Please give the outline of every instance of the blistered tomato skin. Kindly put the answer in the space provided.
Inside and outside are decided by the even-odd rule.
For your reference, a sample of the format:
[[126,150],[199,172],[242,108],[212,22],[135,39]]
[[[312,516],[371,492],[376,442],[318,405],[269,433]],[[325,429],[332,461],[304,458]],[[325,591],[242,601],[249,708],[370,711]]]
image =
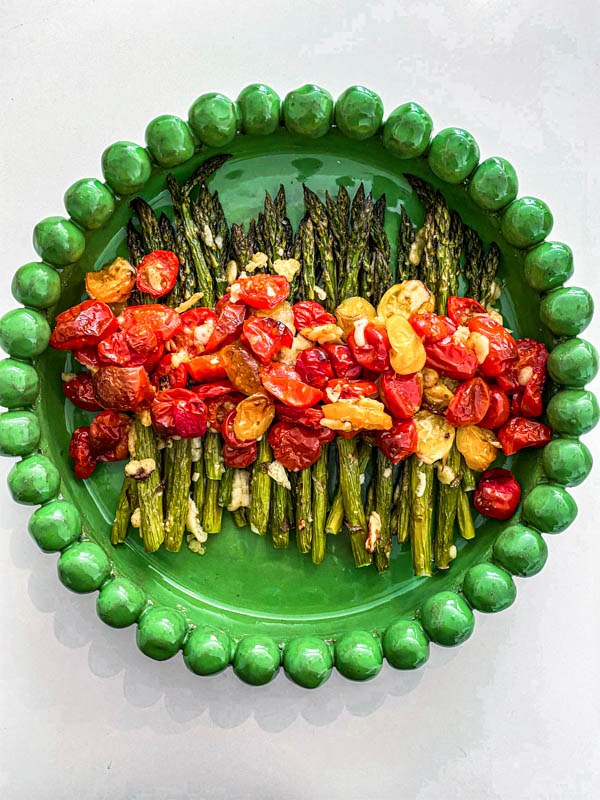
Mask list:
[[143,367],[131,367],[105,366],[99,368],[93,377],[94,394],[99,405],[104,408],[123,411],[135,411],[139,409],[148,407],[153,395],[153,387],[151,387],[147,373]]
[[349,379],[350,380],[360,378],[362,371],[362,367],[356,360],[351,350],[347,345],[333,344],[327,344],[322,347],[329,356],[335,375],[339,378]]
[[153,387],[159,391],[165,390],[171,388],[185,388],[187,380],[187,367],[186,363],[182,363],[175,367],[172,364],[172,354],[168,353],[161,358],[151,375],[151,382]]
[[422,380],[419,374],[400,376],[390,370],[383,373],[381,377],[380,390],[381,398],[395,419],[404,420],[408,419],[420,409],[422,400]]
[[250,277],[238,278],[236,284],[240,286],[239,294],[240,300],[253,308],[264,309],[272,309],[287,298],[289,294],[289,282],[285,276],[261,274],[258,274]]
[[113,263],[99,270],[86,273],[85,280],[86,291],[91,298],[107,303],[121,303],[127,301],[135,284],[136,276],[135,269],[124,258],[116,258]]
[[281,322],[268,317],[249,317],[244,321],[242,334],[246,342],[256,357],[265,365],[271,362],[276,354],[283,348],[291,348],[293,341],[293,335],[289,328]]
[[87,300],[66,310],[57,316],[54,329],[49,340],[50,345],[56,349],[63,350],[77,350],[84,347],[98,344],[104,337],[108,336],[117,329],[117,320],[108,305],[102,302],[94,300]]
[[449,424],[455,427],[461,427],[478,424],[488,411],[490,403],[490,393],[487,385],[480,377],[476,377],[459,385],[446,410],[446,419]]
[[325,399],[329,402],[337,402],[337,400],[341,400],[365,397],[372,397],[378,393],[378,387],[374,382],[366,380],[347,380],[339,378],[335,378],[328,381],[325,391]]
[[246,443],[246,446],[233,448],[224,441],[222,448],[222,452],[224,460],[225,466],[231,468],[246,468],[256,461],[257,455],[257,446],[256,442]]
[[113,364],[121,366],[145,366],[148,370],[161,359],[165,347],[150,327],[146,325],[138,324],[132,326],[125,331],[121,330],[116,331],[99,343],[97,349],[99,359],[102,364]]
[[159,393],[153,401],[150,412],[154,429],[159,436],[166,437],[176,435],[186,438],[194,438],[205,434],[207,425],[207,410],[205,404],[194,392],[184,389],[171,389]]
[[136,282],[138,289],[154,298],[160,297],[168,293],[174,286],[179,272],[179,261],[176,255],[170,251],[154,250],[144,257],[137,268]]
[[376,444],[387,458],[395,464],[405,459],[409,456],[416,452],[418,440],[417,428],[414,422],[410,420],[395,420],[392,428],[387,431],[378,431],[376,437]]
[[540,416],[543,410],[542,393],[546,378],[546,365],[548,357],[548,352],[545,346],[541,343],[529,338],[517,340],[518,359],[507,366],[507,368],[497,378],[499,386],[506,391],[512,393],[522,393],[522,397],[513,399],[520,415],[531,418]]
[[552,431],[549,427],[537,421],[523,417],[513,417],[499,430],[497,435],[502,447],[503,453],[508,456],[513,454],[524,448],[531,447],[541,448],[550,441],[552,436]]
[[80,479],[88,478],[93,473],[97,463],[97,458],[92,454],[90,445],[89,436],[90,430],[88,426],[80,426],[73,431],[69,445],[69,454],[74,462],[74,472],[76,477]]
[[325,387],[328,381],[334,377],[334,374],[328,354],[321,348],[314,347],[300,352],[297,359],[295,367],[302,380],[306,383],[322,391]]
[[180,314],[181,328],[172,338],[172,349],[185,352],[190,359],[204,352],[206,344],[213,334],[217,321],[217,316],[213,310],[206,307],[198,307]]
[[146,325],[151,328],[159,339],[166,341],[172,338],[181,328],[182,323],[179,314],[173,309],[160,304],[147,304],[149,305],[130,306],[124,309],[118,317],[118,326],[125,331],[137,324]]
[[200,355],[187,362],[187,370],[192,380],[200,383],[225,379],[227,374],[226,369],[226,354],[222,351],[218,351],[213,353]]
[[223,421],[221,428],[221,432],[224,442],[228,444],[231,448],[243,448],[248,446],[249,442],[238,439],[235,433],[234,426],[237,409],[234,409],[229,412]]
[[73,351],[73,357],[81,364],[88,367],[96,367],[101,365],[96,346],[86,346]]
[[320,406],[304,409],[291,407],[284,405],[275,405],[276,418],[281,421],[304,426],[319,431],[323,426],[319,423],[324,416]]
[[374,372],[382,372],[390,367],[389,356],[390,343],[386,331],[380,327],[372,323],[368,323],[364,329],[364,336],[365,344],[359,346],[356,342],[355,332],[353,330],[348,337],[348,344],[357,362],[362,366]]
[[520,486],[510,471],[502,468],[496,468],[483,473],[474,492],[473,502],[476,510],[484,516],[500,520],[506,520],[513,516],[519,504],[521,493]]
[[89,435],[90,449],[98,461],[111,462],[124,459],[129,455],[128,440],[128,434],[131,423],[131,418],[125,414],[111,410],[103,410],[90,422]]
[[453,296],[448,297],[447,307],[448,315],[455,325],[469,326],[470,321],[477,315],[487,315],[486,309],[479,303],[472,298]]
[[262,370],[261,375],[262,384],[272,395],[286,405],[299,408],[308,408],[317,404],[323,398],[323,392],[316,388],[309,385],[302,381],[299,374],[294,368],[282,363],[274,363]]
[[516,360],[518,355],[516,342],[507,330],[492,318],[487,316],[474,316],[469,323],[469,328],[471,332],[480,334],[486,337],[489,343],[489,352],[483,363],[479,365],[481,373],[488,377],[495,377],[500,375],[512,362]]
[[94,396],[92,379],[90,374],[86,372],[76,374],[73,378],[62,383],[63,392],[68,399],[77,407],[88,411],[97,411],[101,409]]
[[239,343],[235,343],[227,348],[225,355],[225,363],[226,373],[234,389],[247,395],[251,395],[262,391],[261,372],[261,365],[257,358]]
[[294,322],[296,329],[299,331],[306,328],[311,328],[327,324],[337,324],[336,317],[326,311],[324,307],[315,301],[301,301],[293,305]]
[[497,387],[489,386],[490,403],[486,413],[482,420],[478,423],[480,428],[495,429],[499,428],[505,424],[509,417],[511,412],[511,404],[507,394]]
[[416,332],[425,342],[434,343],[442,340],[452,335],[456,330],[457,326],[453,320],[446,316],[440,316],[430,312],[424,312],[422,313],[413,313],[409,318],[409,322]]
[[229,412],[235,409],[237,405],[245,396],[237,392],[217,397],[205,398],[204,402],[207,408],[207,421],[208,427],[217,432],[221,432],[223,422]]
[[296,471],[308,468],[317,461],[321,454],[321,445],[319,437],[315,431],[296,424],[278,422],[269,430],[268,441],[275,457],[286,469]]
[[424,343],[427,358],[426,366],[437,371],[440,375],[457,380],[468,380],[474,376],[478,367],[477,358],[474,351],[461,343],[456,343],[451,338],[434,343]]
[[204,398],[221,396],[232,392],[234,388],[232,384],[229,380],[225,379],[226,380],[214,381],[215,382],[201,384],[193,387],[193,392],[197,397]]
[[204,348],[204,353],[210,353],[216,350],[223,348],[232,343],[241,335],[243,328],[243,324],[247,314],[247,308],[244,304],[227,301],[223,302],[224,297],[217,304],[216,309],[218,316],[214,329]]

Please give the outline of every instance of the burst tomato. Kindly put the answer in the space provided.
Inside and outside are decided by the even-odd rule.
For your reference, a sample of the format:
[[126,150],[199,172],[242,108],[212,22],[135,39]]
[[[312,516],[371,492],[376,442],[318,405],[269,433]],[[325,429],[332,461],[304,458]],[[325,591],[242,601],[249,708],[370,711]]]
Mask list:
[[475,377],[459,385],[446,410],[446,422],[455,427],[464,427],[477,424],[483,419],[489,408],[490,402],[490,393],[487,385],[480,377]]
[[225,379],[226,380],[217,381],[198,385],[193,387],[193,391],[196,396],[203,398],[222,396],[231,392],[234,388],[232,384],[229,380]]
[[323,306],[314,301],[301,301],[293,305],[294,323],[298,331],[307,328],[312,328],[327,324],[337,324],[336,318],[331,314],[327,312]]
[[217,351],[213,353],[200,355],[194,358],[187,363],[188,373],[193,380],[200,383],[208,381],[214,381],[226,378],[226,355],[224,351]]
[[117,257],[112,263],[99,270],[87,272],[85,276],[85,287],[90,298],[107,303],[121,303],[127,301],[135,284],[136,278],[136,270],[125,258]]
[[97,458],[92,454],[89,439],[89,434],[90,430],[88,426],[80,426],[73,431],[69,445],[69,454],[74,462],[74,472],[76,477],[80,479],[88,478],[93,473],[97,463]]
[[248,317],[243,324],[243,338],[253,352],[263,365],[269,364],[282,347],[291,348],[293,341],[293,334],[285,324],[269,317]]
[[511,407],[509,399],[505,392],[494,386],[489,386],[490,402],[488,409],[482,420],[478,423],[480,427],[488,429],[496,429],[505,424],[509,417],[511,412]]
[[299,425],[282,422],[278,422],[269,430],[268,440],[276,459],[286,468],[292,471],[296,471],[308,468],[317,461],[321,453],[321,444],[317,433],[313,430]]
[[160,304],[150,304],[146,305],[129,306],[122,311],[118,318],[118,324],[121,329],[126,331],[134,325],[142,324],[151,328],[159,339],[166,341],[172,338],[181,328],[181,322],[180,315],[173,309]]
[[73,351],[73,356],[77,361],[85,366],[92,367],[96,367],[101,365],[97,350],[97,346],[86,346]]
[[468,380],[475,375],[478,365],[477,358],[473,350],[460,343],[454,342],[451,338],[434,343],[425,343],[426,359],[426,366],[435,370],[442,376],[458,380]]
[[217,322],[217,316],[211,308],[199,307],[180,314],[181,328],[172,340],[172,349],[180,351],[184,351],[188,357],[192,358],[204,352],[206,344],[211,338]]
[[426,342],[433,343],[440,341],[451,335],[456,331],[457,326],[450,317],[437,315],[431,312],[426,312],[422,313],[414,313],[408,318],[411,325],[420,337]]
[[364,328],[364,344],[357,344],[356,339],[356,331],[354,330],[348,335],[348,344],[356,360],[361,366],[366,368],[373,372],[382,372],[389,367],[389,355],[390,343],[385,329],[373,323],[368,323]]
[[94,395],[92,378],[90,374],[86,372],[82,372],[77,374],[62,383],[63,394],[77,407],[88,411],[99,411],[100,407],[97,402]]
[[479,303],[475,300],[471,298],[454,296],[449,296],[447,304],[447,310],[448,316],[456,325],[469,326],[471,320],[478,315],[487,315],[486,309]]
[[175,285],[179,271],[179,261],[176,255],[171,251],[155,250],[144,257],[137,268],[137,274],[136,283],[139,290],[148,294],[154,298],[160,297],[168,293]]
[[222,448],[223,459],[226,467],[233,468],[246,468],[256,461],[257,455],[257,446],[256,442],[252,442],[243,447],[233,448],[224,441]]
[[512,361],[517,359],[517,349],[515,341],[508,331],[491,317],[474,316],[469,323],[469,328],[471,332],[480,334],[486,337],[489,343],[489,353],[479,368],[482,374],[489,377],[494,377],[500,375]]
[[322,391],[302,381],[297,371],[292,367],[283,363],[274,363],[262,369],[261,378],[263,386],[275,397],[286,405],[301,408],[306,408],[316,405],[323,397]]
[[520,414],[526,417],[537,417],[543,412],[542,393],[546,378],[546,365],[548,354],[546,347],[540,342],[529,338],[516,341],[518,356],[517,360],[509,365],[497,379],[501,388],[510,393],[523,392],[522,398],[513,398]]
[[163,355],[164,346],[150,327],[142,324],[133,325],[126,330],[117,330],[99,343],[97,349],[99,359],[102,364],[113,364],[121,366],[143,366],[150,371]]
[[334,374],[328,354],[323,349],[316,347],[299,352],[295,367],[302,380],[306,383],[321,390],[325,388],[328,380],[333,378]]
[[336,378],[328,381],[325,391],[325,396],[328,402],[337,402],[338,400],[353,399],[364,397],[371,397],[379,392],[378,387],[374,382],[365,380],[348,380]]
[[320,406],[309,408],[295,408],[283,405],[276,405],[275,409],[278,420],[304,426],[318,431],[321,427],[320,422],[324,415]]
[[125,459],[129,453],[128,440],[128,434],[131,423],[131,418],[125,414],[111,410],[103,410],[90,423],[89,443],[92,453],[96,456],[98,461],[111,462]]
[[187,364],[183,362],[174,367],[172,363],[172,353],[167,353],[162,357],[153,371],[151,377],[151,383],[156,389],[160,391],[172,388],[185,388],[187,380]]
[[159,393],[155,398],[150,409],[153,427],[157,434],[164,438],[175,435],[185,438],[194,438],[205,434],[207,423],[207,410],[205,404],[194,392],[184,389],[170,389]]
[[93,377],[94,394],[98,403],[102,408],[124,411],[135,411],[139,409],[148,407],[153,395],[153,389],[150,384],[147,372],[143,367],[132,367],[104,366],[99,368]]
[[395,464],[405,459],[409,456],[416,452],[418,439],[417,427],[411,418],[408,420],[395,420],[392,428],[387,431],[377,431],[376,438],[376,443],[386,457]]
[[419,373],[404,375],[396,375],[393,370],[386,370],[381,377],[380,388],[380,397],[395,419],[403,420],[408,419],[419,410],[422,400],[422,379]]
[[288,279],[284,276],[278,275],[259,274],[249,277],[238,278],[236,283],[239,287],[239,299],[244,303],[254,308],[263,309],[272,309],[288,297],[290,288]]
[[205,403],[207,410],[207,421],[209,428],[221,433],[222,423],[229,412],[236,408],[237,404],[245,397],[240,393],[233,393],[221,396],[206,398]]
[[210,353],[227,346],[235,341],[241,334],[243,329],[243,325],[247,312],[247,308],[244,304],[238,303],[233,303],[229,301],[223,302],[224,298],[217,305],[218,317],[213,331],[204,348],[204,353]]
[[347,345],[335,344],[325,344],[323,348],[329,356],[335,374],[338,378],[353,379],[359,378],[362,373],[362,368]]
[[248,395],[263,392],[263,385],[261,381],[261,365],[257,358],[251,353],[240,343],[234,343],[228,347],[225,353],[225,366],[227,376],[236,390]]
[[497,435],[505,455],[511,455],[524,448],[531,447],[539,448],[544,446],[550,441],[552,434],[551,428],[537,421],[523,417],[513,417],[499,430]]
[[484,472],[477,485],[473,499],[475,509],[484,516],[501,520],[507,520],[514,514],[519,504],[521,492],[519,484],[509,470],[501,468],[496,468]]
[[96,344],[116,330],[118,322],[109,306],[102,302],[94,300],[87,300],[66,310],[58,315],[49,342],[52,347],[61,350],[77,350],[81,348]]
[[243,448],[248,446],[249,442],[238,438],[235,433],[234,427],[237,408],[230,411],[224,419],[221,428],[221,434],[225,443],[229,445],[232,448]]

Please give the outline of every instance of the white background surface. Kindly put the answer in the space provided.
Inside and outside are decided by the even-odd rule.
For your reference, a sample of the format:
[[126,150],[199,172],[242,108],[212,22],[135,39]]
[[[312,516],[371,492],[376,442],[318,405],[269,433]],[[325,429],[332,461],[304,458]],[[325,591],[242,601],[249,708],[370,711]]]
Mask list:
[[[56,579],[55,557],[41,553],[25,531],[31,510],[11,503],[4,481],[12,462],[3,459],[0,469],[0,796],[5,799],[176,800],[183,798],[415,798],[419,800],[589,798],[599,795],[599,540],[598,521],[599,471],[573,493],[580,507],[578,522],[564,535],[549,538],[549,562],[540,576],[519,582],[517,604],[497,616],[477,616],[475,635],[456,651],[434,650],[426,669],[406,675],[387,668],[370,684],[354,684],[336,676],[312,694],[290,683],[282,672],[270,686],[248,688],[230,673],[201,680],[186,671],[179,658],[159,665],[137,652],[132,630],[113,631],[96,619],[93,597],[68,593]],[[453,124],[465,126],[475,135],[484,157],[501,153],[516,165],[522,192],[546,199],[556,217],[552,238],[569,242],[575,251],[576,279],[598,294],[598,235],[598,5],[582,0],[423,2],[264,1],[120,2],[3,0],[0,47],[2,166],[0,202],[0,310],[14,306],[9,287],[14,269],[35,257],[30,234],[38,219],[62,212],[62,192],[78,177],[100,176],[100,153],[118,138],[142,142],[146,122],[161,113],[185,114],[201,92],[219,90],[233,97],[250,81],[267,81],[281,94],[310,80],[327,87],[335,97],[351,83],[362,83],[381,93],[387,112],[408,99],[424,103],[438,129]],[[600,314],[584,335],[599,343]],[[597,432],[585,440],[597,452]]]

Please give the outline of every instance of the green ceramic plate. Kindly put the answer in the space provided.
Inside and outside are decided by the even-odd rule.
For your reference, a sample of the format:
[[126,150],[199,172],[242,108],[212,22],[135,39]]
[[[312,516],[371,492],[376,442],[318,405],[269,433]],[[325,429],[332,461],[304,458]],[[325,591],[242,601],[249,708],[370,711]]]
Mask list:
[[[472,635],[474,613],[505,609],[516,597],[512,576],[537,574],[546,560],[547,546],[540,533],[559,533],[575,519],[576,505],[564,487],[582,482],[592,466],[589,451],[577,438],[597,424],[597,399],[582,387],[597,373],[598,357],[592,345],[576,337],[590,322],[593,302],[585,289],[561,286],[572,275],[572,252],[566,244],[546,241],[553,219],[542,200],[517,196],[517,177],[511,165],[500,157],[481,161],[473,136],[459,128],[444,129],[432,138],[432,121],[422,107],[410,102],[394,110],[382,126],[383,110],[379,96],[361,87],[351,87],[334,103],[328,92],[310,85],[289,93],[283,104],[268,86],[247,86],[235,103],[218,94],[203,95],[190,107],[189,124],[174,116],[159,117],[146,128],[146,148],[123,141],[108,147],[101,160],[105,181],[81,179],[66,191],[65,204],[71,219],[52,217],[37,224],[33,243],[42,260],[25,265],[14,275],[13,294],[25,307],[8,312],[0,321],[0,343],[10,356],[0,363],[0,402],[10,410],[0,416],[0,452],[21,458],[9,475],[9,489],[17,502],[41,506],[31,515],[30,532],[45,551],[61,551],[58,566],[60,580],[76,593],[98,591],[98,613],[107,624],[120,627],[136,623],[138,647],[154,659],[168,659],[182,649],[187,667],[200,674],[214,673],[230,664],[243,680],[256,684],[268,682],[282,665],[293,680],[311,688],[325,681],[334,665],[349,679],[368,679],[378,673],[384,656],[396,668],[412,669],[426,662],[430,642],[453,647]],[[100,466],[88,481],[75,481],[67,453],[69,434],[89,416],[63,399],[60,374],[71,366],[67,356],[46,347],[54,315],[82,299],[84,274],[127,252],[124,240],[130,195],[139,193],[157,210],[171,211],[164,180],[169,170],[182,180],[206,157],[221,151],[234,155],[211,181],[219,193],[229,221],[246,222],[261,206],[265,192],[284,184],[294,225],[302,214],[302,181],[321,193],[342,184],[353,189],[362,181],[377,195],[386,192],[388,233],[394,242],[400,205],[420,224],[424,212],[403,174],[417,174],[441,189],[449,205],[488,242],[497,240],[503,254],[500,275],[506,286],[499,307],[515,334],[543,340],[550,350],[547,416],[556,436],[544,451],[527,451],[507,461],[522,485],[524,501],[515,518],[506,524],[478,518],[476,540],[458,543],[458,555],[451,568],[427,579],[413,577],[409,551],[395,544],[387,573],[355,569],[346,537],[329,537],[325,561],[317,567],[293,548],[275,551],[267,540],[236,529],[228,518],[202,558],[189,552],[145,554],[137,536],[132,534],[121,548],[111,548],[108,535],[123,472],[118,464]]]

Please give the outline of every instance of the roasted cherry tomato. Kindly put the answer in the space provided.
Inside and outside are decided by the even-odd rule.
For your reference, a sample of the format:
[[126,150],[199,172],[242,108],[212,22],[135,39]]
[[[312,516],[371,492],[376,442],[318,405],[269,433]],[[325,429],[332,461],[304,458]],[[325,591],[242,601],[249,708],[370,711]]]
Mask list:
[[325,399],[331,403],[341,400],[365,397],[371,397],[377,394],[379,390],[377,386],[374,382],[365,380],[348,380],[336,378],[328,381],[325,391]]
[[247,443],[245,447],[233,448],[224,441],[222,448],[222,452],[224,460],[225,466],[231,468],[238,468],[242,469],[247,467],[256,461],[257,455],[257,446],[256,442]]
[[501,520],[507,520],[514,514],[519,504],[521,493],[520,487],[514,476],[508,469],[496,468],[487,471],[482,474],[474,494],[473,501],[475,509],[484,516]]
[[320,423],[324,416],[321,407],[317,406],[310,408],[295,408],[283,405],[276,405],[275,409],[278,420],[300,425],[311,429],[318,430],[322,427]]
[[194,358],[187,363],[187,369],[190,376],[193,380],[201,383],[203,382],[220,380],[226,378],[226,353],[223,351],[217,351],[213,353],[200,355]]
[[298,331],[307,328],[312,328],[327,324],[337,324],[336,318],[331,314],[327,312],[323,306],[314,301],[301,301],[293,305],[294,321],[295,325]]
[[521,404],[522,394],[513,394],[511,398],[510,407],[510,415],[514,417],[518,417],[525,416],[521,414]]
[[94,395],[92,378],[90,374],[86,372],[82,372],[74,375],[67,380],[63,381],[62,388],[65,395],[73,404],[79,408],[89,411],[99,411],[100,407],[97,402]]
[[451,338],[434,343],[425,343],[426,359],[426,366],[435,370],[442,376],[458,380],[468,380],[475,375],[478,365],[477,358],[473,350],[460,343],[454,342]]
[[86,346],[73,351],[73,357],[80,363],[88,367],[96,367],[101,365],[97,350],[97,346]]
[[296,471],[308,468],[317,461],[321,454],[321,445],[318,434],[313,430],[299,425],[282,422],[278,422],[269,430],[268,441],[275,457],[284,467],[292,471]]
[[175,310],[164,305],[156,304],[129,306],[122,311],[118,318],[118,325],[123,330],[127,330],[134,325],[142,324],[151,328],[159,339],[166,341],[172,338],[181,328],[181,321],[180,316]]
[[274,363],[262,369],[261,378],[263,386],[275,397],[286,405],[301,408],[306,408],[316,405],[323,397],[322,391],[302,381],[297,371],[292,367],[283,363]]
[[238,342],[231,345],[226,349],[225,358],[225,366],[227,376],[236,390],[248,395],[263,392],[263,385],[261,381],[261,365],[257,358],[244,347],[241,343]]
[[193,387],[193,392],[199,397],[204,398],[221,396],[232,392],[234,388],[232,384],[229,380],[225,379],[226,380],[217,381],[198,385]]
[[260,439],[272,423],[275,415],[275,407],[271,398],[264,392],[246,397],[237,406],[234,418],[234,434],[240,440],[246,443]]
[[214,307],[216,315],[219,315],[228,302],[230,302],[231,295],[230,292],[226,292],[217,302]]
[[121,303],[127,301],[135,284],[136,278],[136,270],[125,258],[117,257],[112,263],[99,270],[86,273],[85,278],[85,287],[90,298],[107,303]]
[[172,364],[172,353],[167,353],[162,357],[153,371],[151,377],[151,383],[156,389],[160,391],[172,388],[185,388],[187,380],[187,364],[183,362],[174,367]]
[[172,349],[186,353],[188,357],[192,358],[204,352],[206,344],[212,336],[217,322],[217,316],[211,308],[199,307],[180,314],[181,329],[172,339]]
[[362,373],[362,368],[354,356],[351,349],[347,345],[335,344],[327,344],[322,346],[329,356],[335,374],[338,378],[353,379],[359,378]]
[[465,382],[460,384],[449,403],[445,414],[447,423],[455,427],[465,427],[471,425],[477,425],[483,418],[487,412],[490,404],[490,394],[488,386],[482,378],[475,377]]
[[480,334],[486,337],[489,343],[489,353],[479,368],[482,374],[488,377],[494,377],[500,375],[512,361],[517,359],[517,349],[515,340],[505,328],[489,316],[474,316],[469,323],[469,328],[471,332]]
[[551,440],[552,432],[549,427],[537,421],[523,417],[513,417],[499,430],[497,436],[502,446],[503,453],[508,456],[511,455],[524,448],[531,447],[539,448],[544,446]]
[[143,367],[133,367],[103,366],[98,369],[93,377],[94,394],[99,405],[104,408],[125,411],[135,411],[139,409],[148,407],[153,395],[153,389],[150,384],[147,372]]
[[205,434],[207,423],[207,410],[205,404],[194,392],[184,389],[169,389],[158,394],[153,401],[150,411],[154,429],[158,435],[164,438],[175,435],[185,438],[194,438]]
[[207,416],[208,426],[215,431],[221,432],[222,423],[229,412],[236,408],[237,404],[245,397],[240,393],[234,393],[216,397],[205,398],[205,404],[207,408]]
[[238,278],[236,283],[239,287],[239,299],[244,303],[254,308],[263,309],[272,309],[288,297],[290,288],[288,279],[284,276],[280,275],[257,274],[249,277]]
[[395,419],[404,420],[408,419],[421,408],[423,383],[420,373],[409,375],[396,375],[393,370],[386,370],[381,377],[380,388],[380,397]]
[[299,352],[295,366],[296,370],[304,382],[321,390],[324,389],[328,381],[334,377],[334,372],[328,354],[323,349],[316,347]]
[[136,283],[139,290],[148,294],[154,298],[160,297],[168,293],[175,285],[179,271],[179,261],[176,255],[171,251],[155,250],[144,257],[137,268],[137,274]]
[[103,410],[90,423],[89,441],[92,453],[97,457],[98,461],[111,462],[125,459],[129,453],[128,440],[128,435],[132,419],[125,414],[111,410]]
[[522,398],[512,398],[520,415],[527,417],[537,417],[543,412],[542,393],[546,377],[546,365],[548,354],[546,347],[540,342],[529,338],[516,341],[518,358],[504,370],[502,374],[498,376],[498,384],[506,391],[512,393],[523,392]]
[[471,320],[478,315],[487,315],[486,309],[479,303],[475,300],[471,298],[454,296],[449,296],[447,304],[447,310],[448,316],[456,325],[469,326]]
[[494,386],[489,386],[490,403],[488,409],[482,420],[478,423],[479,427],[490,429],[496,429],[505,424],[509,417],[511,412],[511,408],[509,399],[506,393]]
[[408,420],[395,420],[392,428],[387,431],[377,431],[376,438],[376,443],[386,457],[395,464],[405,459],[409,456],[416,452],[418,439],[417,427],[411,418]]
[[111,309],[105,303],[95,300],[87,300],[66,310],[58,315],[49,342],[52,347],[61,350],[77,350],[81,348],[96,344],[116,330],[118,323]]
[[389,367],[389,355],[390,343],[385,329],[370,322],[364,328],[363,333],[364,339],[364,343],[358,344],[356,330],[353,330],[348,337],[348,344],[357,362],[362,366],[374,372],[380,373]]
[[90,431],[89,426],[80,426],[73,431],[69,445],[69,454],[74,462],[74,472],[76,477],[80,479],[88,478],[93,472],[97,464],[97,458],[92,454],[90,444],[89,435]]
[[163,355],[164,346],[151,328],[145,324],[133,325],[126,330],[118,330],[100,342],[97,347],[99,359],[102,364],[113,364],[121,366],[144,366],[150,371]]
[[440,341],[451,335],[456,331],[457,325],[449,317],[437,315],[431,312],[426,312],[422,313],[414,313],[408,318],[411,325],[420,337],[425,341],[431,343]]
[[218,311],[218,317],[213,331],[204,348],[204,353],[210,353],[225,347],[238,339],[241,334],[243,329],[243,325],[247,312],[247,308],[244,304],[220,301],[217,305]]
[[293,341],[293,335],[290,329],[280,321],[267,317],[257,317],[253,316],[246,319],[243,324],[243,335],[245,342],[263,365],[269,364],[282,347],[291,348]]
[[226,443],[232,448],[243,448],[249,445],[249,441],[240,440],[236,435],[234,430],[234,426],[237,409],[235,408],[227,414],[221,426],[221,434],[225,443]]

